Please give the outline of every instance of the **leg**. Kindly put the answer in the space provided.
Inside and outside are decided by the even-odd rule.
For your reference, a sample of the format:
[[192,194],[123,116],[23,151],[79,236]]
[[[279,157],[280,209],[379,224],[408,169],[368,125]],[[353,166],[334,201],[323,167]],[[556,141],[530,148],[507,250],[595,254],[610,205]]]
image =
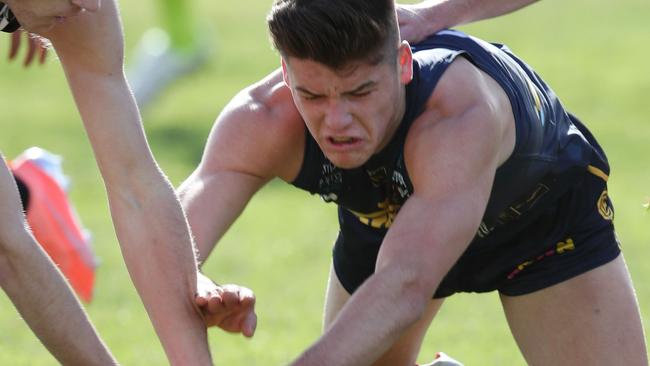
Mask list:
[[622,254],[618,258],[602,266],[557,285],[526,295],[511,297],[502,295],[501,300],[512,332],[526,360],[529,365],[632,365],[646,366],[648,362],[639,310],[630,278]]
[[[443,302],[443,299],[436,299],[431,302],[423,317],[408,330],[403,335],[400,339],[395,342],[391,348],[374,363],[374,366],[407,365],[414,365],[420,349],[423,339],[430,324]],[[324,329],[326,329],[334,320],[339,312],[343,307],[350,296],[340,283],[334,270],[331,268],[328,284],[324,316]]]

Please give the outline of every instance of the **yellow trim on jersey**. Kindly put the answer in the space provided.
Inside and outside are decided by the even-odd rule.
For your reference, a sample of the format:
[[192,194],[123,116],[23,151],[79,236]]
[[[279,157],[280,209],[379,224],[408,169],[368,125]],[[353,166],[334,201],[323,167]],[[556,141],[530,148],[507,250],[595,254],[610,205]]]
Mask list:
[[587,168],[588,171],[593,174],[599,177],[605,181],[606,183],[608,180],[608,175],[603,171],[595,166],[589,165]]

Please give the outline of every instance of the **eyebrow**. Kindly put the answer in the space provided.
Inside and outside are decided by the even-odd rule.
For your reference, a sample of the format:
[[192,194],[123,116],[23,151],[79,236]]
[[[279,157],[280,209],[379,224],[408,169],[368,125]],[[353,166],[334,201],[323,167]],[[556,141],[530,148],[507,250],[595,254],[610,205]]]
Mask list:
[[[359,92],[370,87],[375,86],[376,82],[371,80],[364,83],[352,90],[346,91],[341,94],[354,94]],[[312,92],[305,88],[297,85],[296,90],[300,92],[308,95],[314,97],[321,96],[321,94],[319,94]]]
[[344,92],[343,94],[354,94],[359,92],[370,87],[374,86],[376,83],[377,82],[370,80],[372,81],[368,81],[362,84],[356,88],[352,90]]

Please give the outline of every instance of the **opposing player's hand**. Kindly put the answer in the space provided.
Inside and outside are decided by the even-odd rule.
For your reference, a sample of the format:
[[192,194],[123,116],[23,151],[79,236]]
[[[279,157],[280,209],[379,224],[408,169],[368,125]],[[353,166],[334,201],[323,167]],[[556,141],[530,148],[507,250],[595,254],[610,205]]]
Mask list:
[[444,27],[442,24],[437,24],[427,17],[425,13],[430,9],[419,4],[397,4],[396,8],[398,17],[398,23],[402,40],[405,40],[412,44],[416,43],[422,40],[430,34]]
[[47,55],[47,48],[44,42],[46,41],[37,36],[31,35],[23,30],[19,30],[11,34],[11,45],[9,55],[9,60],[14,60],[17,56],[23,41],[25,41],[27,49],[23,62],[24,67],[30,66],[34,60],[37,60],[38,64],[42,64],[45,62]]
[[422,9],[414,5],[406,4],[397,4],[398,23],[399,25],[401,38],[411,43],[416,43],[428,35],[422,29],[427,20],[425,18],[421,13]]
[[216,326],[228,332],[237,333],[241,333],[247,337],[253,337],[257,324],[257,317],[254,310],[255,302],[255,297],[253,293],[250,289],[236,285],[218,285],[203,275],[199,273],[197,279],[197,290],[196,303],[202,314],[207,327]]
[[101,4],[101,0],[4,0],[19,21],[23,28],[31,32],[38,33],[49,30],[58,23],[83,11],[95,11],[99,9]]

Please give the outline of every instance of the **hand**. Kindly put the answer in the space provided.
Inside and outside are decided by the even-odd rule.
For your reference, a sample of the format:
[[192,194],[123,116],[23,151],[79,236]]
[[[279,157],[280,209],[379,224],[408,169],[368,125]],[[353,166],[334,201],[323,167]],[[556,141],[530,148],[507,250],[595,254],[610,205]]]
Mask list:
[[255,297],[253,293],[250,289],[236,285],[227,285],[219,286],[199,272],[197,275],[197,289],[196,304],[203,315],[206,327],[216,326],[228,332],[237,333],[241,333],[247,337],[253,337],[257,324],[257,317],[254,310],[255,302]]
[[9,55],[9,60],[14,60],[17,56],[23,37],[26,37],[27,47],[27,52],[24,59],[23,64],[26,67],[30,66],[36,57],[38,61],[38,64],[44,64],[47,56],[47,50],[46,40],[38,36],[32,35],[22,30],[19,30],[11,34],[11,45]]
[[396,4],[396,9],[398,17],[398,22],[400,30],[401,38],[413,44],[422,40],[434,32],[444,27],[443,25],[432,23],[425,13],[430,10],[430,7],[426,7],[419,4]]
[[4,0],[16,17],[23,28],[31,32],[38,33],[49,30],[55,25],[65,20],[65,18],[73,16],[83,11],[95,11],[99,9],[101,4],[101,0]]

